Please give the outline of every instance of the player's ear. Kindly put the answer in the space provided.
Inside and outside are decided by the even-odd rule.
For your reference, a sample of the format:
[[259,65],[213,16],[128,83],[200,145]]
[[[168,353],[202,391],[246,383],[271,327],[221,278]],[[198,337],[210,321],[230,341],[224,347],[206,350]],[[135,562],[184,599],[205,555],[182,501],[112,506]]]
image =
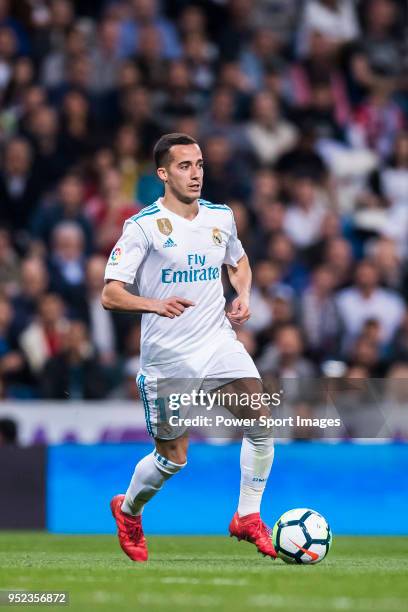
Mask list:
[[162,182],[167,182],[168,178],[167,173],[167,171],[165,167],[160,167],[158,168],[157,169],[157,174],[160,180],[164,181]]

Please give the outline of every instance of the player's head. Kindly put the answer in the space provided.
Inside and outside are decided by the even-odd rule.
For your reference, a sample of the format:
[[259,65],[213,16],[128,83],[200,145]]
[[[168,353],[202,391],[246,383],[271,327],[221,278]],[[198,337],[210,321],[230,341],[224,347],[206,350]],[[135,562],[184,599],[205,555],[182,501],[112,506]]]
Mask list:
[[153,153],[159,178],[164,182],[166,191],[171,192],[179,200],[185,203],[189,204],[193,202],[200,196],[202,187],[203,175],[203,162],[201,150],[196,140],[187,134],[179,133],[170,133],[162,136],[156,144]]

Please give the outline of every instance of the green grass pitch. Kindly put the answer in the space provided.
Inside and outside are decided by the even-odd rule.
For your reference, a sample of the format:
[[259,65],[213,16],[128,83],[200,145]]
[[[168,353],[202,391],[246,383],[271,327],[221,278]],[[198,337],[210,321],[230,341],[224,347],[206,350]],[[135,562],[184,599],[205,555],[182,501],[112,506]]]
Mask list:
[[408,537],[335,537],[330,554],[319,566],[292,566],[260,556],[252,545],[225,537],[148,537],[150,560],[145,564],[134,564],[122,553],[114,536],[65,536],[28,532],[0,532],[0,589],[19,589],[39,591],[69,591],[70,606],[45,606],[49,609],[122,611],[139,610],[158,612],[173,610],[188,611],[271,611],[307,610],[367,612],[390,612],[408,610]]

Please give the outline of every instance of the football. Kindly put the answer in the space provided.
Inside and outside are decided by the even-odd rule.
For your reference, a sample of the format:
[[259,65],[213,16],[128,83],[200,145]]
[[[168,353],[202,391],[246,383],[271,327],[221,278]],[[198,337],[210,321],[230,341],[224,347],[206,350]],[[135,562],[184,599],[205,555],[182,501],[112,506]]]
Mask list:
[[310,564],[315,564],[320,562],[325,558],[329,551],[332,541],[332,534],[329,526],[325,518],[320,514],[313,510],[305,508],[299,508],[287,511],[280,517],[274,526],[272,534],[274,547],[280,558],[287,563]]

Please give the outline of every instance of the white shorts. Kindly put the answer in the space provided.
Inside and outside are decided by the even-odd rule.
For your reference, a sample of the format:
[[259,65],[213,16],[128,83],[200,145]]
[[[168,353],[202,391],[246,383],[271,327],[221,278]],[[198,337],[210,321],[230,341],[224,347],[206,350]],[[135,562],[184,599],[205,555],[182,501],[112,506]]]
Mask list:
[[222,345],[217,347],[212,355],[206,357],[203,361],[199,354],[196,358],[190,358],[188,362],[183,361],[162,366],[141,369],[138,373],[136,380],[144,407],[147,430],[150,435],[162,439],[175,439],[184,433],[185,429],[161,427],[162,423],[167,422],[169,413],[166,401],[170,393],[189,393],[193,390],[203,389],[207,392],[238,379],[247,378],[253,378],[262,379],[252,359],[240,341],[233,337],[228,337]]

